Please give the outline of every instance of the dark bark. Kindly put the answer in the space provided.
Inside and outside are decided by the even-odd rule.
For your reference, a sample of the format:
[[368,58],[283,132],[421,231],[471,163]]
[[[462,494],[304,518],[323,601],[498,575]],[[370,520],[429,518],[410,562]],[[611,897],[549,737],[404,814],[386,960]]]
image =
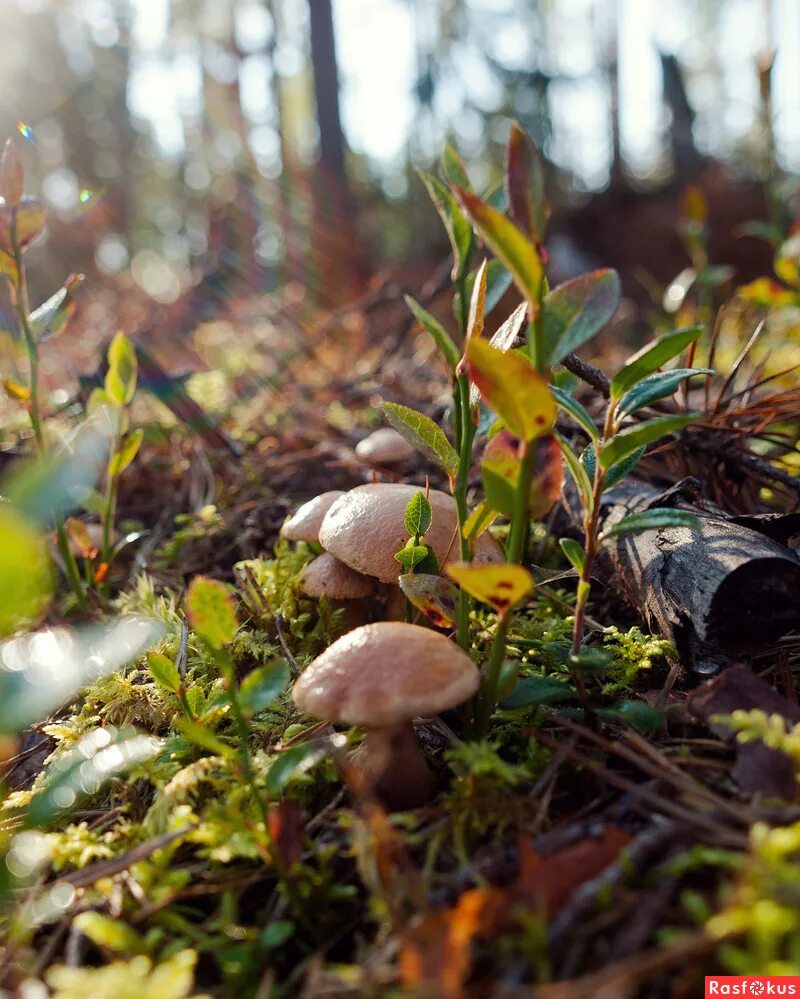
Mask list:
[[605,547],[624,595],[643,617],[648,627],[674,642],[685,662],[698,672],[707,674],[764,648],[785,633],[800,626],[800,558],[785,542],[800,529],[800,515],[729,518],[720,508],[696,501],[687,488],[675,487],[664,494],[644,483],[630,480],[606,493],[603,500],[602,529],[606,531],[626,515],[653,508],[676,507],[696,513],[700,520],[700,530],[676,527],[651,530],[610,540]]
[[319,135],[319,161],[328,174],[338,179],[340,183],[345,183],[345,169],[344,142],[339,109],[339,81],[331,0],[309,0],[310,31],[311,53]]

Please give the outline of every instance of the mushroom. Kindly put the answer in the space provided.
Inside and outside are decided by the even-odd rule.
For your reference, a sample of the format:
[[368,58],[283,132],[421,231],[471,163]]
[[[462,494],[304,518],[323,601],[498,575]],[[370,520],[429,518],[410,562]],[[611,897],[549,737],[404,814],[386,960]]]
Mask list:
[[325,515],[333,503],[344,494],[342,490],[331,490],[323,493],[304,503],[283,525],[280,532],[281,536],[291,541],[303,541],[317,544],[320,525]]
[[378,584],[374,578],[355,571],[328,552],[323,552],[306,566],[300,577],[300,588],[306,595],[317,599],[324,596],[334,600],[350,600],[366,598],[373,594]]
[[415,451],[398,431],[392,428],[385,427],[375,431],[359,442],[354,449],[357,456],[371,463],[390,465],[407,460]]
[[[330,507],[324,517],[319,532],[319,541],[323,548],[358,572],[373,576],[384,582],[395,583],[402,567],[394,558],[395,553],[406,544],[408,537],[404,519],[407,503],[419,489],[412,485],[377,483],[357,487],[341,495]],[[460,559],[460,550],[456,539],[457,525],[457,509],[454,499],[446,493],[431,489],[428,496],[432,509],[433,517],[431,526],[425,536],[425,544],[432,548],[440,564]],[[498,544],[487,532],[476,539],[474,561],[478,564],[503,561],[503,554]]]
[[369,598],[374,597],[380,584],[376,579],[356,572],[327,552],[324,552],[309,563],[301,573],[299,582],[301,591],[306,595],[317,600],[324,596],[330,600],[333,607],[340,608],[343,612],[340,622],[342,632],[349,631],[368,622],[371,618]]
[[435,714],[464,702],[479,689],[480,672],[467,654],[444,635],[416,625],[397,622],[380,622],[359,627],[338,639],[307,668],[294,685],[293,699],[300,711],[328,722],[363,728],[365,736],[356,758],[374,792],[392,811],[418,807],[430,798],[434,789],[433,779],[416,738],[412,723],[414,717]]

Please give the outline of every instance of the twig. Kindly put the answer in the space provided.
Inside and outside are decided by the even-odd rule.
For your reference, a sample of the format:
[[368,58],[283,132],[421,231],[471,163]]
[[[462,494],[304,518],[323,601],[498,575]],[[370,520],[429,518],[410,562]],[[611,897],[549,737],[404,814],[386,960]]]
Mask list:
[[283,629],[284,618],[280,614],[275,618],[277,635],[282,649],[293,671],[298,675],[302,672],[300,667],[292,653],[287,643]]

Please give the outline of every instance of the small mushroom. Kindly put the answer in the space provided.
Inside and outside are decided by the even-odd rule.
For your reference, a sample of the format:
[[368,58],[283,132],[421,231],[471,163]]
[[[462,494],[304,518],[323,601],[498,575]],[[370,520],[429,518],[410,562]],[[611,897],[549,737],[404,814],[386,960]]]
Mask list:
[[385,427],[375,431],[359,442],[354,449],[357,456],[373,464],[388,465],[399,463],[405,461],[413,455],[414,450],[401,434],[393,428]]
[[[319,540],[323,548],[358,572],[373,576],[384,582],[396,582],[402,567],[393,556],[409,540],[405,524],[405,511],[409,500],[420,489],[415,486],[402,484],[376,483],[357,487],[343,494],[330,507],[324,517],[319,532]],[[457,537],[457,507],[452,497],[438,490],[430,490],[429,496],[433,517],[431,526],[425,536],[425,544],[432,548],[440,564],[461,559]],[[490,534],[484,532],[475,543],[474,559],[477,564],[503,561],[502,551]]]
[[300,577],[300,587],[303,593],[315,599],[325,596],[333,600],[356,600],[365,598],[374,594],[379,581],[373,578],[355,571],[328,552],[323,552],[306,566]]
[[360,627],[337,640],[305,670],[293,687],[295,705],[305,713],[332,723],[359,726],[366,734],[356,757],[375,794],[392,810],[415,808],[429,800],[434,790],[433,780],[411,724],[414,717],[435,714],[464,702],[478,690],[480,674],[468,655],[443,635],[415,625],[397,622],[380,622]]
[[323,518],[333,503],[344,494],[342,490],[331,490],[323,493],[304,503],[283,525],[280,532],[281,536],[291,541],[302,541],[312,543],[318,542],[318,535]]

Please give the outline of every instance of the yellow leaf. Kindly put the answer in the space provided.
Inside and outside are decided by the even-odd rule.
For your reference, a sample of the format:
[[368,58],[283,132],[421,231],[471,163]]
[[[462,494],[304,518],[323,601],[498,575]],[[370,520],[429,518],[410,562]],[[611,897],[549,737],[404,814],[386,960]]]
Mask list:
[[468,344],[466,354],[469,376],[493,410],[501,417],[511,432],[526,441],[530,441],[546,432],[553,426],[556,416],[556,405],[546,380],[538,374],[527,359],[519,354],[502,352],[482,339],[473,339]]
[[3,386],[8,396],[13,400],[27,403],[30,399],[31,394],[29,388],[11,379],[4,379]]
[[469,563],[454,563],[446,567],[448,575],[477,600],[491,605],[501,614],[506,612],[513,606],[521,602],[533,589],[535,584],[532,576],[523,566],[515,564],[492,564],[476,565]]
[[535,308],[540,299],[544,272],[541,259],[534,245],[511,220],[479,197],[463,188],[455,188],[455,192],[465,212],[482,239],[509,272],[521,293]]

